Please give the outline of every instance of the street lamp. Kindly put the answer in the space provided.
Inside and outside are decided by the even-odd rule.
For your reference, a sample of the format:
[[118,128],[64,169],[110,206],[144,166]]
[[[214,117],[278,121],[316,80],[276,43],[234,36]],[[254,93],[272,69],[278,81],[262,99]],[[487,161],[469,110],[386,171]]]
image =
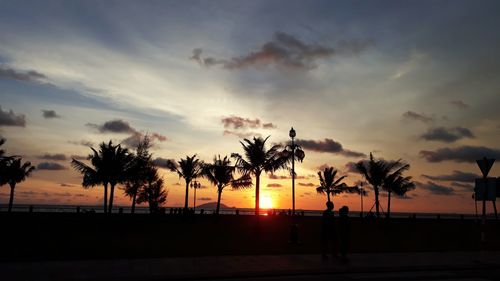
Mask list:
[[295,215],[295,169],[294,165],[295,159],[295,146],[294,139],[296,136],[296,132],[292,127],[289,132],[289,135],[291,139],[292,160],[292,206],[292,215]]
[[201,183],[200,183],[195,180],[191,183],[191,188],[195,189],[194,190],[194,211],[196,211],[196,190],[200,188],[201,188]]
[[363,197],[364,193],[363,184],[362,181],[358,187],[358,192],[360,193],[361,205],[361,210],[360,217],[363,217]]

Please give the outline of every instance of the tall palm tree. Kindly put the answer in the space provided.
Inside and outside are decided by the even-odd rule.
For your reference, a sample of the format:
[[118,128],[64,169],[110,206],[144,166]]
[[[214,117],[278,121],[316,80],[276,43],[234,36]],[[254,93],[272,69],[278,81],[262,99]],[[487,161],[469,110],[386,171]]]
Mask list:
[[235,159],[237,170],[241,172],[244,175],[252,175],[256,177],[255,209],[255,215],[259,215],[260,211],[259,205],[260,185],[260,176],[262,172],[274,172],[280,169],[289,167],[287,166],[291,158],[289,153],[282,150],[282,145],[274,145],[267,151],[265,144],[269,137],[264,139],[260,137],[256,138],[254,136],[253,141],[244,138],[244,142],[240,141],[244,151],[244,157],[237,153],[232,153],[231,157]]
[[[104,186],[104,213],[108,212],[111,213],[113,205],[114,189],[117,184],[125,183],[127,179],[127,172],[130,167],[132,156],[126,148],[122,148],[121,145],[113,145],[111,140],[108,144],[102,142],[99,147],[99,151],[91,147],[93,153],[87,156],[91,163],[91,166],[75,159],[72,160],[72,164],[73,168],[80,172],[83,176],[82,186],[85,188],[92,187],[101,184]],[[107,204],[108,196],[108,184],[110,188],[109,205]]]
[[331,202],[330,195],[331,194],[334,196],[348,190],[348,186],[341,181],[347,176],[342,176],[336,179],[338,171],[332,167],[325,167],[323,173],[320,170],[318,173],[320,184],[316,189],[317,193],[322,194],[326,193],[328,202]]
[[4,174],[5,172],[4,181],[11,187],[8,211],[11,212],[13,204],[14,196],[14,191],[17,183],[24,181],[31,173],[35,168],[30,162],[21,163],[22,158],[18,158],[12,159],[8,161],[4,168]]
[[159,212],[160,206],[167,201],[168,191],[164,189],[164,180],[158,175],[158,171],[156,167],[151,166],[147,169],[146,178],[146,185],[140,190],[138,194],[137,203],[148,202],[150,213],[155,213]]
[[189,185],[191,181],[202,175],[201,174],[203,169],[203,162],[197,158],[196,154],[191,157],[187,156],[179,161],[177,163],[169,160],[167,163],[167,167],[173,172],[177,172],[180,178],[184,178],[185,182],[185,204],[184,209],[186,213],[188,206],[188,201]]
[[372,153],[370,153],[370,159],[360,161],[356,163],[355,167],[358,171],[374,189],[376,213],[377,217],[380,217],[380,205],[379,196],[380,188],[383,188],[384,184],[391,175],[396,177],[401,174],[404,170],[408,169],[409,165],[405,168],[406,164],[400,160],[394,161],[388,161],[381,159],[375,159]]
[[[387,218],[390,218],[391,208],[390,210],[391,204],[391,194],[393,193],[396,195],[401,197],[405,195],[408,191],[412,190],[416,187],[414,182],[412,182],[412,177],[410,176],[405,177],[401,175],[402,171],[398,171],[401,169],[399,169],[392,174],[388,176],[384,182],[383,189],[388,192],[387,211]],[[404,170],[409,169],[409,165],[406,164],[402,167]],[[406,169],[406,165],[408,166]]]
[[150,138],[146,135],[142,140],[140,140],[136,148],[136,155],[134,155],[127,173],[128,175],[124,188],[125,195],[129,196],[132,200],[131,213],[135,213],[136,202],[138,193],[146,186],[148,173],[153,166],[151,153],[149,151],[151,144]]
[[215,214],[219,214],[221,199],[221,195],[224,188],[230,185],[233,189],[246,188],[252,186],[252,180],[248,175],[244,175],[236,180],[234,176],[235,170],[235,166],[232,166],[230,159],[226,156],[221,159],[220,154],[218,157],[214,157],[213,163],[208,164],[204,164],[202,176],[206,178],[210,182],[217,187],[217,193],[218,193],[216,209]]

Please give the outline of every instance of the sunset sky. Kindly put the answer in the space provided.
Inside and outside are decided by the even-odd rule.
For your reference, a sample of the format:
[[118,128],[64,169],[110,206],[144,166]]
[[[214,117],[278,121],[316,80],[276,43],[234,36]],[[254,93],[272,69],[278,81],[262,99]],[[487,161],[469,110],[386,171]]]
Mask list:
[[[474,203],[471,198],[474,178],[481,173],[473,160],[487,156],[500,159],[500,31],[500,1],[143,1],[0,1],[0,135],[7,139],[6,153],[20,155],[38,167],[31,177],[16,188],[15,204],[102,204],[102,188],[82,189],[80,176],[69,165],[72,157],[86,155],[101,142],[110,140],[130,147],[142,134],[149,133],[154,141],[154,158],[175,159],[196,153],[204,161],[211,161],[214,155],[242,151],[239,139],[270,135],[269,144],[289,142],[288,131],[292,125],[306,154],[304,162],[297,165],[297,209],[323,209],[326,197],[315,193],[318,168],[326,164],[338,168],[352,185],[361,178],[349,168],[370,153],[385,159],[402,159],[412,165],[408,174],[414,177],[418,187],[405,198],[393,200],[392,211],[445,212],[474,212]],[[275,208],[291,208],[291,182],[288,171],[281,171],[272,176],[262,176],[262,196],[270,198]],[[183,206],[184,184],[176,174],[161,169],[169,190],[167,206]],[[254,189],[235,191],[228,189],[222,195],[222,204],[239,207],[254,207]],[[206,187],[198,191],[198,205],[216,200],[216,188],[201,180]],[[337,206],[347,205],[359,211],[359,196],[342,195],[334,199]],[[130,200],[119,191],[115,199],[118,205],[130,205]],[[8,203],[8,186],[1,186],[0,203]],[[373,191],[365,199],[365,211],[373,205]],[[500,166],[498,162],[489,174],[500,177]]]

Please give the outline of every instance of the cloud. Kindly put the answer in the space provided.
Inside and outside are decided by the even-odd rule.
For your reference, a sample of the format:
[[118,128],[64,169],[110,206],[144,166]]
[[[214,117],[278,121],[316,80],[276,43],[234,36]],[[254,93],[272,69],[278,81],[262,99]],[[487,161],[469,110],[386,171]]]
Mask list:
[[403,114],[403,118],[409,120],[415,121],[419,121],[425,123],[430,123],[436,120],[434,119],[436,118],[428,116],[424,114],[420,114],[412,111],[408,111]]
[[306,43],[289,34],[282,32],[275,32],[271,41],[266,42],[258,49],[250,53],[229,59],[221,59],[210,57],[202,59],[202,49],[198,48],[194,49],[190,58],[207,67],[219,65],[226,69],[243,69],[251,67],[258,67],[272,64],[289,69],[308,70],[313,69],[317,67],[316,60],[332,57],[335,53],[343,55],[357,55],[373,44],[373,40],[359,40],[341,41],[337,49],[319,44],[315,43]]
[[137,132],[129,123],[125,121],[120,119],[116,119],[116,120],[107,121],[101,125],[91,123],[87,123],[86,126],[96,129],[101,133],[135,133]]
[[475,138],[474,134],[468,129],[463,127],[457,127],[449,128],[440,127],[436,128],[431,128],[425,133],[421,135],[421,138],[428,141],[440,141],[448,143],[451,143],[464,138]]
[[14,126],[25,127],[26,124],[25,115],[19,114],[14,113],[12,110],[7,111],[3,111],[1,107],[0,108],[0,126]]
[[209,197],[202,197],[197,200],[204,201],[210,201],[213,199]]
[[310,187],[317,186],[313,183],[307,182],[309,183],[298,183],[299,186]]
[[446,175],[439,175],[433,176],[424,174],[421,176],[431,180],[446,181],[452,181],[456,182],[469,183],[474,182],[476,178],[480,178],[481,177],[477,174],[473,173],[463,172],[456,170],[454,170],[452,174]]
[[346,157],[363,157],[367,156],[363,153],[358,152],[344,149],[340,143],[326,137],[323,141],[297,139],[296,143],[304,148],[304,149],[308,149],[316,152],[325,153],[333,153],[342,155]]
[[278,127],[272,123],[264,123],[263,125],[262,123],[262,128],[267,129],[274,129]]
[[354,162],[349,162],[345,164],[346,171],[349,173],[358,173],[358,170],[356,168],[356,163]]
[[91,147],[95,145],[94,144],[92,141],[85,140],[81,140],[79,141],[68,141],[68,143],[75,145],[79,145],[87,147]]
[[176,162],[175,161],[174,159],[168,159],[160,157],[158,157],[153,160],[153,164],[159,167],[164,168],[168,168],[167,162],[168,163],[170,161]]
[[5,79],[21,81],[26,82],[39,82],[39,80],[47,78],[44,74],[38,72],[33,70],[31,70],[24,72],[20,72],[14,69],[4,65],[0,65],[0,79]]
[[427,191],[435,195],[453,195],[455,194],[455,190],[453,188],[437,184],[431,181],[426,182],[428,183],[415,182],[416,186],[420,189],[426,190]]
[[468,192],[472,192],[474,189],[475,185],[471,184],[471,183],[453,182],[452,181],[451,186],[459,188],[461,191]]
[[46,119],[56,118],[60,118],[61,116],[57,114],[54,110],[42,110],[42,116]]
[[62,154],[50,154],[46,153],[48,154],[40,155],[36,158],[46,160],[51,160],[62,161],[67,160],[67,159],[66,155]]
[[[268,176],[269,179],[291,179],[291,175],[289,176],[280,175],[276,175],[272,173],[269,173]],[[305,176],[301,176],[297,175],[296,174],[295,179],[306,179],[306,177]]]
[[229,130],[224,130],[223,133],[224,136],[232,135],[236,136],[240,138],[258,137],[262,136],[261,135],[261,134],[253,132],[241,132]]
[[460,109],[465,109],[469,108],[469,105],[464,102],[461,100],[453,100],[449,102],[451,103],[449,104],[451,104],[456,107]]
[[224,128],[240,129],[253,128],[259,128],[261,125],[261,120],[257,118],[255,119],[246,118],[235,116],[232,116],[228,117],[222,117],[221,122],[224,126]]
[[63,187],[76,187],[79,185],[75,185],[66,183],[60,183],[60,186]]
[[40,170],[65,170],[68,169],[64,166],[58,163],[52,162],[42,162],[37,165],[37,169]]
[[[143,140],[146,134],[145,134],[141,132],[134,132],[132,135],[122,140],[121,143],[122,144],[128,147],[137,147],[140,141]],[[151,142],[153,143],[156,141],[163,142],[168,140],[168,138],[167,137],[157,133],[147,133],[148,137],[149,137]]]
[[266,187],[278,188],[282,187],[282,185],[277,183],[270,183],[266,185],[268,186]]
[[453,148],[441,148],[434,151],[424,150],[419,152],[420,157],[425,158],[429,162],[440,162],[444,161],[465,162],[474,162],[478,159],[482,159],[484,157],[499,159],[500,157],[500,150],[486,147],[482,146],[461,146]]

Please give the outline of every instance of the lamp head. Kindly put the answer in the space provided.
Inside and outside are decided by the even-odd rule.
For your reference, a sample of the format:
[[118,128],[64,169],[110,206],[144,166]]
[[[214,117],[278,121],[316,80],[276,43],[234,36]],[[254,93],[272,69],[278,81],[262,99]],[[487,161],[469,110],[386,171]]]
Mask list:
[[289,136],[292,138],[294,138],[296,135],[296,131],[292,128],[294,127],[292,127],[289,132]]

